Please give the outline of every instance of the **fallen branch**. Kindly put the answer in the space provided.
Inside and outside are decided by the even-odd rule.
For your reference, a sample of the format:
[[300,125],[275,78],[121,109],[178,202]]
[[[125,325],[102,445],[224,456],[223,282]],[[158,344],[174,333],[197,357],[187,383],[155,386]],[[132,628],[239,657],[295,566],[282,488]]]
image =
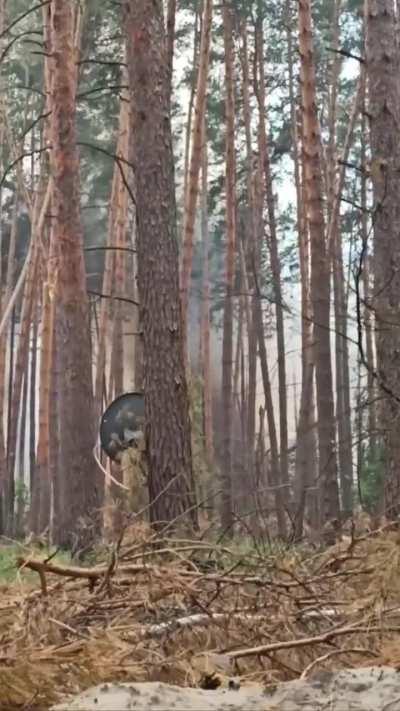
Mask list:
[[64,577],[96,580],[98,579],[107,573],[108,568],[104,567],[94,568],[82,568],[75,566],[62,566],[57,564],[49,563],[37,559],[18,557],[16,561],[16,564],[19,570],[27,568],[38,573],[42,581],[42,577],[46,573],[52,573]]
[[302,673],[299,678],[302,680],[307,678],[312,670],[319,664],[328,660],[335,656],[346,654],[358,654],[376,657],[380,656],[374,651],[362,648],[345,648],[343,649],[339,649],[333,650],[311,661],[307,666]]
[[378,626],[371,627],[358,626],[348,626],[348,627],[331,630],[322,634],[304,638],[279,642],[230,652],[226,652],[226,655],[233,659],[243,658],[253,656],[261,656],[285,649],[291,649],[315,645],[328,642],[337,637],[362,633],[363,634],[369,634],[373,632],[378,632],[382,633],[383,629],[387,632],[396,632],[400,631],[400,626],[385,628]]

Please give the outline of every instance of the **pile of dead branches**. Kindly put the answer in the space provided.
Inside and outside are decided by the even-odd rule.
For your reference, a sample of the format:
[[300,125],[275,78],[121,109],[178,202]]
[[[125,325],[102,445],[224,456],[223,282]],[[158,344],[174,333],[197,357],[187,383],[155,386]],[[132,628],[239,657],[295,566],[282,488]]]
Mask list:
[[400,534],[395,531],[385,531],[341,542],[327,551],[315,553],[293,550],[273,555],[259,548],[243,558],[234,550],[201,541],[145,539],[135,544],[117,545],[101,564],[90,567],[61,566],[50,559],[21,555],[16,562],[19,577],[28,569],[38,574],[38,587],[29,593],[15,586],[3,592],[0,604],[0,684],[3,707],[35,702],[35,709],[55,702],[61,694],[76,691],[95,683],[122,680],[158,680],[181,684],[219,685],[221,679],[240,675],[242,683],[261,680],[266,684],[308,675],[321,666],[353,666],[376,661],[400,634]]

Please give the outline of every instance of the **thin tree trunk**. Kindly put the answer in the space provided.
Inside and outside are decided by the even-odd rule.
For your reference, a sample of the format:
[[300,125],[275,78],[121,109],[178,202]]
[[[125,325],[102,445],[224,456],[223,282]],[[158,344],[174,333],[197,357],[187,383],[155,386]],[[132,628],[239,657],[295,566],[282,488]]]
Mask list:
[[[128,215],[128,209],[127,192],[121,181],[119,187],[119,198],[117,199],[116,222],[113,229],[116,233],[116,241],[117,251],[115,257],[115,268],[114,272],[112,293],[123,294],[127,294],[126,275],[126,257],[123,250],[126,246],[126,242]],[[121,395],[124,389],[124,357],[123,328],[125,305],[117,300],[114,305],[113,322],[113,336],[111,358],[111,364],[114,387],[114,397]]]
[[236,211],[235,119],[234,72],[233,25],[232,9],[228,0],[223,0],[222,8],[223,16],[225,60],[225,93],[226,134],[225,139],[226,161],[225,186],[226,196],[226,269],[225,296],[223,320],[222,367],[222,403],[223,421],[221,483],[222,487],[221,506],[221,520],[223,529],[232,534],[233,517],[232,512],[232,439],[233,417],[232,376],[233,368],[233,298],[235,274]]
[[192,62],[193,70],[193,79],[191,85],[190,95],[188,104],[187,115],[185,130],[184,165],[183,172],[183,178],[184,182],[183,187],[183,201],[185,207],[188,187],[189,175],[189,166],[192,131],[193,107],[194,106],[196,85],[195,82],[196,70],[198,58],[199,32],[199,20],[200,16],[198,7],[196,5],[194,21],[193,54]]
[[280,480],[279,454],[272,395],[265,341],[261,300],[261,295],[256,285],[255,316],[255,326],[257,333],[262,377],[264,393],[270,444],[271,460],[271,482],[274,489],[278,531],[279,537],[285,540],[287,535],[284,499],[284,492]]
[[19,448],[17,462],[16,497],[16,511],[15,534],[16,538],[21,538],[24,533],[24,518],[26,502],[25,467],[25,452],[27,425],[28,378],[29,368],[27,368],[24,375],[24,380],[22,392],[21,409],[19,430],[18,437]]
[[[15,198],[11,228],[7,262],[7,267],[4,292],[2,300],[0,294],[0,300],[2,307],[2,312],[5,310],[11,297],[15,273],[15,259],[16,241],[18,222],[18,210],[19,202],[18,193],[16,193]],[[8,328],[0,336],[0,408],[2,412],[5,404],[5,384],[6,362],[7,350]],[[3,415],[0,418],[0,493],[7,486],[6,482],[9,476],[5,444]],[[4,500],[4,504],[7,509],[7,504]]]
[[29,408],[29,464],[30,480],[29,489],[31,497],[35,484],[36,449],[36,407],[37,367],[38,332],[39,313],[37,308],[33,321],[31,345],[30,372],[30,385]]
[[7,459],[9,487],[9,496],[8,505],[9,517],[7,531],[12,536],[13,526],[14,500],[14,482],[17,447],[18,424],[24,375],[28,372],[31,325],[36,304],[37,294],[36,278],[38,270],[38,261],[37,252],[34,248],[34,254],[27,275],[22,303],[20,319],[20,327],[17,352],[16,356],[11,399],[9,410],[11,414],[8,435],[8,455]]
[[189,300],[190,284],[192,269],[195,220],[199,189],[199,181],[202,151],[204,142],[204,135],[203,126],[206,107],[206,90],[210,55],[213,0],[204,0],[204,4],[200,44],[199,63],[194,111],[194,117],[188,180],[185,201],[183,240],[183,255],[181,275],[181,293],[184,328],[187,329],[187,316]]
[[[116,292],[121,295],[121,286],[115,277],[116,261],[119,253],[111,249],[116,243],[115,226],[120,219],[122,192],[126,190],[123,185],[119,165],[115,163],[112,184],[108,217],[107,246],[104,269],[102,287],[102,293],[109,295]],[[104,395],[104,384],[107,356],[107,348],[112,340],[111,318],[115,312],[116,303],[110,299],[102,299],[100,305],[99,330],[96,363],[95,390],[95,416],[97,422],[102,414]],[[124,159],[128,155],[129,145],[129,103],[124,99],[120,103],[118,138],[116,154]]]
[[204,118],[204,124],[202,160],[201,214],[201,226],[203,255],[202,266],[202,308],[201,312],[202,358],[204,405],[204,439],[207,463],[210,470],[214,468],[214,462],[213,424],[212,409],[212,376],[210,330],[210,288],[209,265],[209,240],[208,217],[208,201],[207,197],[208,185],[208,163],[206,122]]
[[304,188],[300,168],[300,139],[296,114],[296,105],[294,92],[293,49],[292,34],[290,25],[292,16],[290,0],[287,4],[287,33],[289,68],[289,91],[292,133],[294,170],[296,193],[297,223],[301,294],[301,346],[302,382],[298,425],[296,429],[297,436],[296,449],[294,497],[295,501],[294,534],[295,540],[300,540],[303,535],[304,516],[307,511],[310,525],[317,529],[319,520],[318,501],[317,443],[315,426],[314,375],[312,309],[310,293],[310,247],[305,202]]
[[305,172],[305,191],[311,246],[311,296],[313,308],[318,422],[319,479],[323,489],[323,522],[331,523],[340,519],[340,510],[337,478],[336,445],[330,337],[330,273],[326,242],[325,221],[323,210],[323,180],[321,160],[322,147],[318,120],[311,9],[309,0],[299,0],[299,36],[302,106],[304,126],[303,145],[303,156]]
[[39,400],[38,441],[36,465],[37,466],[35,479],[36,483],[33,500],[32,511],[32,522],[33,530],[40,535],[50,523],[50,513],[51,485],[49,459],[50,443],[50,393],[52,366],[54,330],[54,293],[48,281],[43,284],[42,297],[42,317],[40,342],[41,352],[39,374],[40,389]]
[[248,380],[247,425],[247,475],[250,482],[254,482],[255,428],[256,405],[257,365],[257,335],[255,325],[256,318],[255,311],[255,305],[256,295],[251,298],[249,282],[254,282],[253,270],[259,271],[260,250],[258,248],[258,240],[253,171],[253,155],[251,129],[251,120],[249,64],[247,40],[247,24],[242,20],[240,33],[242,42],[241,53],[242,77],[243,111],[246,145],[246,174],[249,220],[245,219],[244,231],[247,256],[249,264],[249,279],[247,275],[243,246],[241,240],[239,241],[240,259],[242,274],[242,289],[245,295],[244,299],[247,309],[248,357]]
[[364,80],[363,95],[363,108],[361,120],[361,164],[364,169],[361,174],[361,241],[364,251],[364,255],[362,267],[364,307],[363,314],[366,347],[367,371],[368,432],[369,445],[373,459],[376,455],[377,433],[376,392],[374,373],[376,369],[374,345],[373,314],[370,306],[372,287],[371,283],[370,250],[368,243],[368,220],[367,177],[366,173],[367,159],[367,153],[366,149],[367,143],[366,109],[366,83]]
[[339,26],[342,0],[336,0],[333,9],[332,23],[333,31],[332,45],[335,52],[332,60],[328,117],[329,140],[327,150],[327,171],[328,183],[327,187],[329,223],[328,234],[328,246],[332,259],[335,327],[336,410],[336,416],[338,436],[338,454],[342,507],[345,518],[351,517],[353,506],[353,478],[350,394],[349,361],[347,338],[347,313],[345,291],[339,202],[340,198],[337,194],[337,190],[342,188],[337,177],[337,153],[336,136],[338,87],[342,60],[340,53],[340,30]]
[[[258,62],[258,82],[256,78],[259,115],[259,134],[260,152],[262,157],[265,183],[265,194],[268,218],[269,234],[267,240],[271,263],[276,320],[278,364],[279,404],[280,460],[281,482],[288,486],[289,482],[288,439],[287,392],[285,336],[281,268],[278,246],[278,234],[275,210],[275,203],[269,154],[268,137],[265,119],[266,109],[265,86],[263,35],[262,21],[258,20],[256,30],[256,49]],[[290,495],[289,487],[287,488],[286,497]]]

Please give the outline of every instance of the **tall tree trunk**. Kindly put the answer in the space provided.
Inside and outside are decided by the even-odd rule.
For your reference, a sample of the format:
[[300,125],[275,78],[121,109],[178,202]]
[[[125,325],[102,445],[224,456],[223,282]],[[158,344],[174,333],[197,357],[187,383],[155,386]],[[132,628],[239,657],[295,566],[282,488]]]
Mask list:
[[37,385],[37,364],[38,334],[39,309],[37,308],[33,321],[31,347],[30,370],[30,383],[29,406],[29,467],[30,479],[29,490],[31,496],[34,488],[36,457],[36,419]]
[[201,323],[203,384],[204,414],[204,437],[205,449],[208,467],[212,470],[214,463],[213,423],[212,412],[212,376],[210,330],[210,289],[209,266],[209,239],[208,216],[208,201],[207,197],[208,185],[208,163],[207,140],[206,122],[204,118],[203,132],[202,173],[201,198],[201,226],[203,257],[202,264],[202,300]]
[[196,76],[196,70],[199,52],[199,36],[200,32],[199,28],[200,20],[200,8],[196,5],[195,12],[193,34],[193,57],[192,61],[193,71],[193,81],[192,79],[188,105],[185,132],[184,160],[183,175],[183,201],[185,207],[186,201],[186,197],[188,189],[190,153],[191,147],[192,129],[193,109],[195,98],[196,84],[195,80]]
[[189,520],[193,525],[197,524],[191,450],[191,431],[189,411],[189,398],[184,366],[182,321],[179,294],[179,272],[173,156],[169,104],[168,72],[166,62],[162,1],[131,0],[126,5],[127,49],[133,130],[131,135],[133,160],[135,167],[137,210],[138,287],[143,331],[144,377],[147,447],[150,476],[150,514],[152,522],[173,521],[187,513]]
[[[7,259],[7,268],[5,282],[5,288],[3,296],[0,300],[4,311],[9,302],[14,284],[15,268],[15,258],[17,231],[18,224],[19,196],[16,192],[12,219],[10,237]],[[7,350],[8,328],[0,335],[0,407],[2,411],[5,403],[5,383],[6,361]],[[6,482],[9,476],[5,446],[3,417],[0,417],[0,455],[1,459],[0,468],[0,482],[4,482],[4,486],[7,486]],[[4,513],[4,525],[6,517]],[[4,501],[5,505],[7,509],[7,503]],[[0,486],[0,491],[2,490],[2,486]]]
[[255,315],[255,326],[257,333],[259,349],[262,378],[265,398],[265,409],[267,416],[271,457],[271,482],[275,499],[278,531],[279,536],[285,541],[287,534],[283,488],[280,481],[279,451],[274,412],[272,394],[264,332],[262,308],[261,303],[261,295],[256,286]]
[[211,43],[211,35],[213,0],[204,0],[204,5],[200,44],[199,63],[194,111],[193,133],[192,135],[188,182],[185,199],[183,246],[183,255],[181,275],[181,292],[184,329],[187,330],[187,316],[189,300],[190,284],[192,269],[194,234],[196,211],[199,189],[199,181],[203,143],[203,126],[206,107],[206,92]]
[[247,319],[248,349],[248,380],[247,425],[246,439],[247,459],[246,465],[248,482],[253,483],[255,475],[254,469],[255,461],[255,427],[256,405],[257,367],[257,335],[255,326],[256,318],[255,310],[256,306],[255,301],[258,297],[253,294],[251,298],[249,282],[254,286],[254,270],[259,273],[259,260],[261,256],[258,241],[258,227],[254,194],[253,157],[251,126],[250,84],[247,33],[247,24],[242,20],[240,33],[242,41],[241,54],[242,76],[243,111],[246,145],[246,171],[247,195],[249,220],[244,218],[244,231],[249,277],[247,275],[244,251],[242,240],[239,240],[239,247],[242,277],[241,291],[245,293],[244,300],[246,305]]
[[20,317],[20,329],[16,356],[11,398],[9,405],[10,419],[8,433],[8,454],[7,458],[9,499],[8,500],[8,508],[9,516],[7,530],[12,536],[14,512],[14,497],[15,487],[14,482],[17,447],[18,424],[24,376],[28,372],[31,325],[37,298],[37,288],[36,279],[38,271],[38,259],[37,250],[35,249],[26,279]]
[[224,43],[225,55],[225,99],[226,133],[225,139],[226,161],[225,186],[226,198],[226,269],[225,294],[223,322],[222,367],[222,406],[223,418],[221,480],[222,487],[221,504],[221,520],[223,529],[232,534],[233,517],[232,512],[232,443],[233,409],[232,377],[233,373],[233,297],[235,274],[236,212],[236,194],[235,183],[236,179],[235,150],[235,109],[234,76],[233,20],[231,6],[229,0],[223,0],[222,8],[223,12]]
[[304,205],[305,200],[304,191],[300,183],[300,168],[297,157],[296,174],[297,201],[298,219],[298,237],[301,283],[302,343],[302,384],[297,440],[295,468],[296,473],[295,482],[295,537],[298,541],[303,535],[304,513],[308,511],[308,519],[313,528],[318,528],[319,521],[318,498],[317,443],[315,416],[314,383],[315,368],[313,353],[313,325],[310,289],[310,248],[308,228]]
[[393,0],[367,0],[366,5],[366,63],[369,82],[369,105],[371,152],[371,171],[374,194],[374,244],[375,292],[374,305],[377,339],[377,365],[382,397],[380,419],[385,441],[385,511],[390,518],[397,518],[400,512],[400,334],[398,326],[398,299],[400,291],[400,244],[398,236],[400,232],[400,175],[399,171],[400,159],[399,133],[400,127],[400,105],[398,71],[400,57],[395,28],[395,9]]
[[[113,280],[112,294],[127,295],[127,274],[126,253],[125,251],[126,245],[128,214],[128,194],[121,180],[120,182],[116,208],[116,222],[114,225],[114,231],[116,235],[115,243],[117,248],[114,265],[115,265]],[[120,300],[116,299],[114,304],[113,317],[113,335],[111,355],[111,369],[114,386],[114,397],[122,395],[124,387],[124,352],[123,329],[125,306]],[[126,126],[127,139],[129,137],[128,125]],[[124,154],[127,155],[127,148]]]
[[28,378],[29,368],[27,367],[24,376],[24,380],[22,392],[20,421],[19,423],[18,442],[19,448],[17,459],[16,482],[16,519],[14,529],[16,538],[23,538],[24,530],[24,521],[26,502],[26,487],[25,482],[26,460],[25,456],[26,446],[27,420],[28,404]]
[[311,246],[311,296],[313,308],[318,421],[319,472],[319,479],[323,489],[323,522],[329,522],[340,519],[339,491],[338,492],[332,371],[330,335],[330,271],[327,251],[323,205],[323,180],[321,160],[321,140],[317,109],[316,85],[310,0],[299,0],[299,36],[302,106],[304,127],[303,144],[303,156],[305,172],[305,191]]
[[79,158],[76,134],[77,53],[74,44],[74,5],[58,0],[52,0],[51,9],[52,53],[53,63],[51,132],[52,146],[50,161],[53,184],[51,242],[55,245],[57,278],[55,297],[55,329],[57,360],[57,371],[59,446],[58,468],[59,498],[62,503],[55,521],[55,542],[59,545],[70,545],[79,541],[86,544],[98,534],[100,525],[99,508],[102,498],[102,481],[96,469],[92,453],[94,442],[93,396],[89,316],[83,248],[83,234],[80,210]]
[[[119,165],[116,163],[114,167],[108,217],[107,238],[107,246],[102,286],[102,293],[108,295],[115,293],[122,294],[121,286],[115,276],[116,261],[119,254],[111,248],[117,245],[115,225],[119,223],[121,207],[125,190],[123,184]],[[100,307],[98,342],[96,362],[95,389],[95,416],[97,422],[102,414],[104,397],[108,395],[104,390],[107,355],[107,348],[110,344],[112,332],[111,319],[117,307],[117,302],[106,298],[101,300]],[[120,103],[118,134],[116,153],[120,158],[127,158],[129,147],[129,103],[124,98]]]
[[347,337],[347,317],[340,218],[340,208],[335,201],[341,199],[337,195],[338,184],[337,169],[337,143],[336,139],[337,119],[337,100],[342,57],[339,52],[340,46],[340,19],[342,0],[335,0],[332,15],[332,46],[335,51],[331,66],[330,89],[328,113],[328,122],[329,140],[326,154],[328,183],[327,188],[329,225],[328,232],[328,247],[331,251],[333,279],[335,334],[336,405],[336,416],[338,436],[338,457],[342,507],[345,518],[351,517],[353,506],[353,496],[352,481],[353,475],[350,394],[349,359]]
[[367,168],[367,153],[366,96],[366,81],[364,81],[363,92],[363,107],[361,121],[361,164],[363,169],[361,176],[361,241],[364,252],[362,268],[364,305],[363,316],[365,335],[367,367],[367,382],[368,422],[367,426],[369,445],[373,459],[377,454],[376,448],[377,440],[376,384],[374,374],[376,370],[374,342],[374,332],[373,315],[370,305],[372,286],[372,277],[370,263],[371,247],[368,243],[369,232],[368,225]]
[[269,154],[268,137],[265,118],[266,110],[265,88],[266,84],[264,66],[263,27],[259,18],[256,29],[256,49],[258,64],[257,96],[259,112],[259,134],[260,152],[262,157],[265,185],[265,192],[269,231],[267,244],[270,256],[275,306],[277,341],[278,363],[279,411],[280,453],[280,460],[281,482],[287,485],[286,497],[290,496],[289,483],[288,438],[287,392],[285,337],[281,268],[278,247],[278,235],[271,168]]
[[318,525],[318,498],[317,443],[315,424],[313,332],[312,321],[312,310],[310,294],[310,272],[309,235],[304,201],[304,189],[301,173],[300,148],[301,144],[296,107],[294,83],[292,22],[293,17],[291,0],[286,1],[286,27],[288,54],[289,92],[293,150],[293,156],[296,197],[296,209],[301,291],[301,349],[302,381],[298,425],[296,429],[297,438],[296,445],[294,493],[295,503],[294,532],[296,540],[303,536],[304,516],[307,510],[309,521],[315,529]]
[[48,281],[43,284],[42,297],[42,315],[40,345],[41,351],[39,374],[40,389],[39,398],[37,465],[35,480],[36,483],[32,505],[32,526],[34,531],[39,534],[43,532],[50,523],[51,484],[49,455],[50,449],[50,392],[52,367],[54,328],[54,300],[55,294]]

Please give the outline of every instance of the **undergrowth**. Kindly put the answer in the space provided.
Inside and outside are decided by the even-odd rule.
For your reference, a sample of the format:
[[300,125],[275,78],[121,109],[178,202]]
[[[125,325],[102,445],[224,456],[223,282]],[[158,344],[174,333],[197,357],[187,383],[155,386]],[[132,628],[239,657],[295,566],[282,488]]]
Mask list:
[[27,586],[33,584],[37,585],[37,573],[26,570],[19,571],[16,566],[16,559],[22,556],[27,558],[31,557],[48,558],[55,554],[52,562],[63,564],[71,564],[71,556],[68,552],[62,551],[58,551],[53,547],[45,548],[38,546],[26,545],[16,542],[8,544],[0,544],[0,583],[7,584],[12,584],[21,583]]

